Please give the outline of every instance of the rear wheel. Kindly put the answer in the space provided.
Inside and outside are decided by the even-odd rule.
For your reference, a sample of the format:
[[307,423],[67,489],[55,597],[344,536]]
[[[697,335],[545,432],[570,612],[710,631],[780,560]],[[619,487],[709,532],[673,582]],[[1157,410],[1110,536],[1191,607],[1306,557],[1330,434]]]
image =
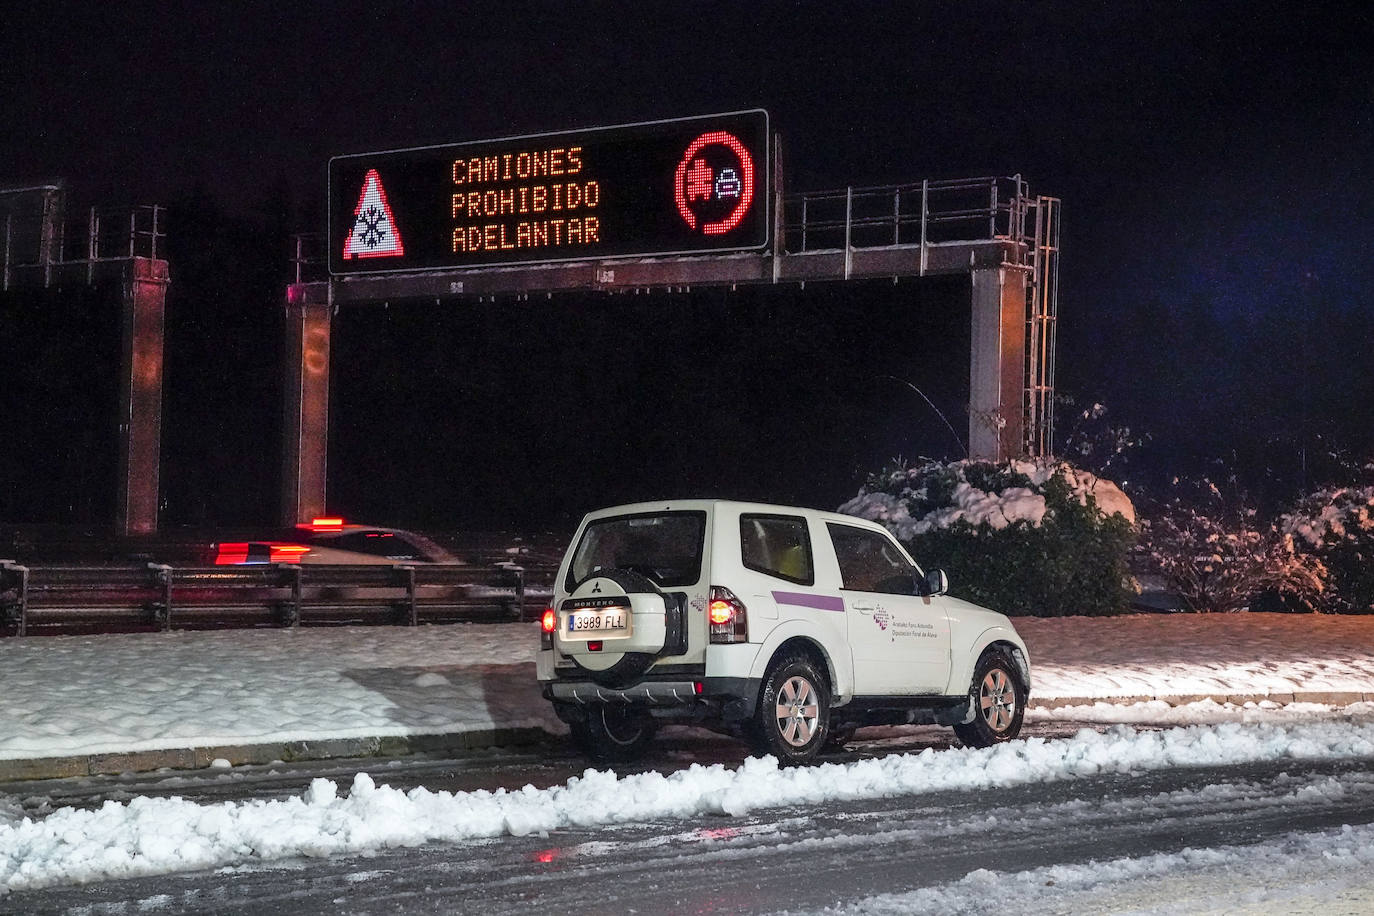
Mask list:
[[974,714],[972,722],[954,725],[955,733],[963,744],[969,747],[982,748],[1012,740],[1019,734],[1026,705],[1026,692],[1018,677],[1018,670],[1009,656],[1000,650],[993,650],[983,654],[975,668],[970,693]]
[[569,725],[574,742],[587,756],[600,763],[627,762],[641,757],[656,732],[656,723],[646,712],[625,706],[610,706],[600,703],[589,706],[585,722],[576,722]]
[[802,763],[814,757],[826,743],[829,732],[829,712],[830,700],[828,683],[808,656],[798,654],[781,657],[773,662],[763,680],[759,701],[751,729],[751,745],[759,755],[773,755],[784,765]]

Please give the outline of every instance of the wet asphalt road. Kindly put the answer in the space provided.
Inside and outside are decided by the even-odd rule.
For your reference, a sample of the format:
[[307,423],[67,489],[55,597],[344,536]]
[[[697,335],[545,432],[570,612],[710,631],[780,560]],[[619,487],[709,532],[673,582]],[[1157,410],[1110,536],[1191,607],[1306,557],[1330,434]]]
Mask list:
[[[283,862],[19,893],[0,898],[0,912],[90,914],[168,912],[281,914],[484,913],[725,913],[815,909],[875,894],[952,882],[979,868],[1007,871],[1204,846],[1254,843],[1295,831],[1374,822],[1374,760],[1304,763],[1291,760],[1235,767],[1175,769],[1046,783],[980,792],[959,792],[758,811],[747,817],[710,817],[553,832],[547,835],[391,850],[371,855]],[[418,785],[449,790],[560,784],[586,764],[557,746],[518,754],[491,753],[457,760],[358,761],[227,774],[156,774],[150,777],[0,787],[34,813],[53,804],[94,804],[126,794],[179,794],[201,800],[292,795],[320,774],[346,781],[360,769],[397,788]],[[694,751],[692,742],[667,740],[642,767],[667,771],[694,763],[738,763],[744,750],[721,740]],[[862,741],[830,759],[841,761],[947,743],[947,732],[931,729],[885,741]],[[1347,791],[1315,793],[1301,806],[1291,800],[1303,787],[1336,778]],[[1034,731],[1071,734],[1077,726],[1057,723]],[[1199,790],[1225,784],[1225,792]]]

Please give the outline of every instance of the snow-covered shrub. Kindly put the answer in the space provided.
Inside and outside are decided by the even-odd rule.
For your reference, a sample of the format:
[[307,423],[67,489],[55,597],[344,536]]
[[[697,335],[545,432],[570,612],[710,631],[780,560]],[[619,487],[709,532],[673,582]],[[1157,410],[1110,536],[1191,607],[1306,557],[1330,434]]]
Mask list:
[[1263,521],[1244,493],[1233,490],[1228,497],[1211,480],[1203,479],[1198,483],[1176,483],[1177,492],[1142,529],[1145,553],[1190,611],[1199,612],[1232,612],[1244,610],[1263,595],[1280,595],[1289,607],[1313,608],[1325,589],[1325,566],[1315,557],[1296,550],[1293,536],[1276,524]]
[[1328,572],[1328,588],[1322,602],[1322,608],[1344,613],[1374,613],[1374,486],[1327,489],[1312,494],[1300,501],[1296,508],[1281,520],[1282,530],[1293,538],[1299,550],[1312,555],[1324,565]]
[[1128,497],[1113,484],[1062,462],[969,460],[892,466],[872,475],[856,498],[839,507],[841,512],[878,521],[894,533],[924,568],[943,567],[949,574],[952,593],[1008,614],[1049,616],[1117,614],[1126,610],[1131,594],[1127,557],[1134,538],[1134,509]]

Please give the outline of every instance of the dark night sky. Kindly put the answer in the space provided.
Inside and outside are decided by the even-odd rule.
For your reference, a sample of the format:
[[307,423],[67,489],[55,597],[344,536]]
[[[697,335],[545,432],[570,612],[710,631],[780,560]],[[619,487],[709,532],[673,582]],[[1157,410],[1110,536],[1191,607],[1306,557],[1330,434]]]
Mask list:
[[[1059,387],[1106,401],[1120,418],[1146,426],[1178,453],[1216,452],[1306,423],[1360,450],[1374,445],[1374,383],[1367,368],[1373,263],[1365,251],[1374,213],[1374,12],[1361,3],[916,2],[823,4],[288,3],[252,1],[220,4],[12,4],[3,14],[4,57],[0,60],[0,186],[63,177],[76,198],[99,202],[172,202],[199,194],[233,215],[259,212],[270,195],[289,192],[291,218],[314,230],[329,155],[754,107],[767,107],[782,138],[790,191],[1015,172],[1064,202]],[[226,303],[223,309],[270,310],[271,301]]]

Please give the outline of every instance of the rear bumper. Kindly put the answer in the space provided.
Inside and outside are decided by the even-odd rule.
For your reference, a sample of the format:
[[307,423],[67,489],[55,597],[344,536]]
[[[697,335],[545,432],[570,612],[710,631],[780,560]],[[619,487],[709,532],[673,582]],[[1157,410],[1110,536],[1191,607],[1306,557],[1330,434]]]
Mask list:
[[758,678],[717,678],[644,680],[627,688],[609,688],[587,679],[560,679],[543,684],[543,697],[556,703],[584,706],[595,703],[630,705],[654,708],[697,708],[698,712],[708,712],[708,718],[717,718],[726,722],[739,721],[753,715],[760,684]]
[[703,697],[695,691],[699,682],[685,681],[663,681],[643,682],[632,687],[618,689],[605,687],[590,681],[556,681],[545,686],[545,694],[548,699],[577,702],[583,704],[594,702],[629,704],[671,705],[694,702]]

